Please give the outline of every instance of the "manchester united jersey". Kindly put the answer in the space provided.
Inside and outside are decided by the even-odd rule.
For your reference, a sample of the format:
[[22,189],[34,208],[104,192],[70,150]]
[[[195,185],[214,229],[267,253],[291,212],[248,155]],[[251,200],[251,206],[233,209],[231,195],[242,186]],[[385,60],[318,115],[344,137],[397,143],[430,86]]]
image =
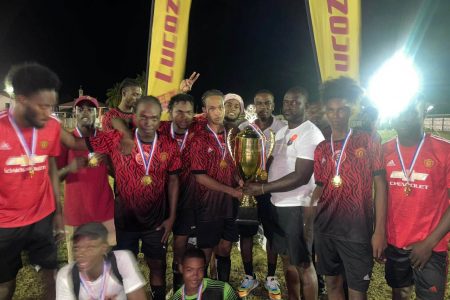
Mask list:
[[102,130],[104,131],[113,130],[112,121],[114,119],[120,119],[124,121],[127,125],[129,129],[133,129],[136,127],[134,119],[134,114],[132,113],[124,112],[117,108],[114,108],[105,113],[102,117]]
[[[372,192],[373,176],[384,174],[383,160],[380,144],[375,142],[368,133],[354,131],[350,137],[344,153],[341,152],[344,141],[334,141],[334,153],[332,153],[330,140],[326,140],[320,143],[315,150],[314,165],[314,173],[316,184],[323,187],[323,193],[318,202],[315,223],[316,234],[347,241],[365,243],[370,242],[373,231],[374,221]],[[343,183],[341,187],[336,188],[330,182],[335,175],[337,159],[342,154],[340,173]]]
[[[190,150],[191,172],[194,174],[205,174],[225,185],[234,187],[238,184],[235,179],[235,167],[229,152],[227,149],[224,132],[218,134],[218,138],[221,145],[219,145],[212,132],[206,126],[202,129],[195,133]],[[221,191],[213,191],[200,184],[196,184],[197,188],[196,190],[198,202],[198,209],[200,216],[207,217],[211,219],[218,218],[231,218],[235,216],[235,212],[237,199],[232,198],[231,196]],[[225,149],[223,154],[222,149]]]
[[[145,174],[145,167],[135,139],[135,145],[130,155],[123,155],[119,149],[120,141],[122,134],[115,130],[100,133],[95,137],[89,138],[88,143],[94,152],[110,154],[115,171],[118,195],[115,202],[115,220],[117,228],[130,231],[140,231],[153,229],[160,225],[166,216],[166,209],[167,205],[166,196],[169,175],[179,173],[181,167],[181,163],[178,145],[170,138],[164,135],[159,135],[149,170],[149,174],[151,178],[151,183],[146,185],[141,181]],[[152,144],[142,144],[145,154],[144,156],[147,161]]]
[[[387,242],[400,249],[411,244],[425,239],[436,227],[449,205],[448,192],[450,185],[450,144],[447,140],[427,134],[413,169],[410,182],[411,190],[409,194],[405,193],[406,179],[403,173],[396,147],[396,138],[383,145],[385,167],[388,185]],[[400,150],[407,170],[409,168],[417,146],[407,147],[400,145]],[[435,246],[434,251],[447,251],[448,235]]]
[[[60,122],[55,118],[51,117],[43,128],[36,130],[35,154],[29,159],[12,125],[8,116],[8,112],[5,111],[0,113],[0,164],[1,168],[0,173],[0,228],[8,228],[25,226],[36,222],[47,216],[55,210],[55,202],[53,190],[49,175],[49,157],[58,157],[60,150]],[[31,151],[32,145],[33,128],[19,128]]]

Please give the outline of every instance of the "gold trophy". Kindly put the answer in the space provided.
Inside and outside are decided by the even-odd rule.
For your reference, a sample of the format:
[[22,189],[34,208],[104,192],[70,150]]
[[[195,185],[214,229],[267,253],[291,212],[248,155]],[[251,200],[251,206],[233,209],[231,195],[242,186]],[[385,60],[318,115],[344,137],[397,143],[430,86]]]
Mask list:
[[[275,135],[271,130],[269,140],[254,122],[257,119],[255,106],[250,104],[245,112],[245,118],[249,121],[249,125],[239,133],[235,134],[236,130],[230,129],[227,139],[227,143],[228,149],[241,177],[244,182],[250,181],[261,182],[267,181],[267,175],[266,162],[272,152],[275,142]],[[244,194],[238,212],[236,223],[241,224],[250,225],[259,223],[258,218],[256,204],[256,200],[254,196]]]

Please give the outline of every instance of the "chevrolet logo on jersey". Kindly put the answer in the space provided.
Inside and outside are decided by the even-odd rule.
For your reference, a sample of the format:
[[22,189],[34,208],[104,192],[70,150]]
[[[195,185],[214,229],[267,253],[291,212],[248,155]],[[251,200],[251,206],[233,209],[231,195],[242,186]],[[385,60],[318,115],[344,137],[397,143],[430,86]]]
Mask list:
[[7,159],[6,164],[8,166],[19,166],[24,167],[37,164],[43,163],[47,160],[47,155],[33,155],[31,159],[33,163],[31,163],[30,159],[25,155],[15,157],[11,157]]

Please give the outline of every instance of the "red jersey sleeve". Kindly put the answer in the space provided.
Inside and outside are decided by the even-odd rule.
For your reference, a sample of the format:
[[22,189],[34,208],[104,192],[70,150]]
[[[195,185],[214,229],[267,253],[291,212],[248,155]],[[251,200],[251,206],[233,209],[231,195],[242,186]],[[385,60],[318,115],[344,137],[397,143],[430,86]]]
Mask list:
[[[446,166],[447,182],[447,188],[450,189],[450,153],[447,153]],[[449,201],[450,203],[450,198]],[[450,236],[450,233],[449,234]]]
[[53,118],[54,122],[52,122],[53,132],[54,132],[53,137],[53,141],[55,141],[53,144],[53,145],[49,151],[49,154],[47,154],[51,157],[58,157],[60,154],[61,148],[60,138],[61,126],[60,122],[57,118]]
[[190,161],[191,169],[192,173],[199,174],[206,174],[207,170],[207,162],[205,158],[208,157],[207,154],[207,147],[205,147],[202,143],[200,136],[194,136],[189,151],[190,149],[189,157],[190,155]]
[[102,128],[104,131],[111,130],[112,130],[111,121],[111,114],[109,111],[102,116]]
[[113,130],[104,132],[104,131],[98,133],[96,137],[90,137],[86,139],[88,145],[89,151],[98,153],[103,154],[110,154],[119,147],[120,141],[122,137],[122,133],[116,130]]
[[59,146],[61,147],[60,155],[58,156],[56,160],[58,170],[64,167],[68,164],[68,149],[63,145]]
[[372,164],[373,176],[382,175],[385,173],[384,162],[383,153],[382,149],[381,142],[377,139],[372,138],[372,136],[369,136],[368,140],[371,160]]
[[323,172],[322,160],[323,150],[324,142],[323,140],[316,148],[314,152],[314,176],[316,185],[321,186],[323,186],[324,183],[326,179],[325,179],[322,170]]

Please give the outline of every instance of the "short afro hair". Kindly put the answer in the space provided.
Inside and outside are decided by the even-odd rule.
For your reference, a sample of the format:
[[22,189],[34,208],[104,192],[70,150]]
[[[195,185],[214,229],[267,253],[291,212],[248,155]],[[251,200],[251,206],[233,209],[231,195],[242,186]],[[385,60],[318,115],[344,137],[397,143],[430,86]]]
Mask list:
[[145,104],[150,103],[154,104],[159,107],[161,113],[162,111],[162,106],[160,102],[157,97],[151,96],[144,96],[137,100],[137,101],[135,105],[136,113],[137,111],[139,106]]
[[186,250],[184,255],[182,259],[182,265],[187,259],[191,258],[195,258],[202,259],[205,263],[206,265],[206,257],[204,253],[201,249],[197,248],[190,248]]
[[332,99],[336,98],[340,99],[344,99],[352,104],[356,104],[359,100],[363,94],[363,91],[356,81],[348,77],[342,76],[336,79],[332,79],[325,81],[322,85],[320,90],[321,96],[321,101],[325,104]]
[[202,100],[202,104],[204,108],[206,105],[206,100],[208,97],[215,96],[219,96],[223,98],[224,98],[224,94],[219,90],[215,89],[212,89],[205,91],[201,98]]
[[37,92],[44,90],[51,90],[58,91],[60,84],[60,79],[54,72],[47,67],[32,61],[31,63],[25,63],[11,67],[6,77],[5,85],[10,84],[13,88],[15,95],[22,95],[27,97]]
[[168,105],[168,110],[172,110],[174,105],[180,102],[187,102],[191,103],[192,107],[194,107],[194,97],[188,94],[184,93],[180,93],[171,97],[171,98]]

